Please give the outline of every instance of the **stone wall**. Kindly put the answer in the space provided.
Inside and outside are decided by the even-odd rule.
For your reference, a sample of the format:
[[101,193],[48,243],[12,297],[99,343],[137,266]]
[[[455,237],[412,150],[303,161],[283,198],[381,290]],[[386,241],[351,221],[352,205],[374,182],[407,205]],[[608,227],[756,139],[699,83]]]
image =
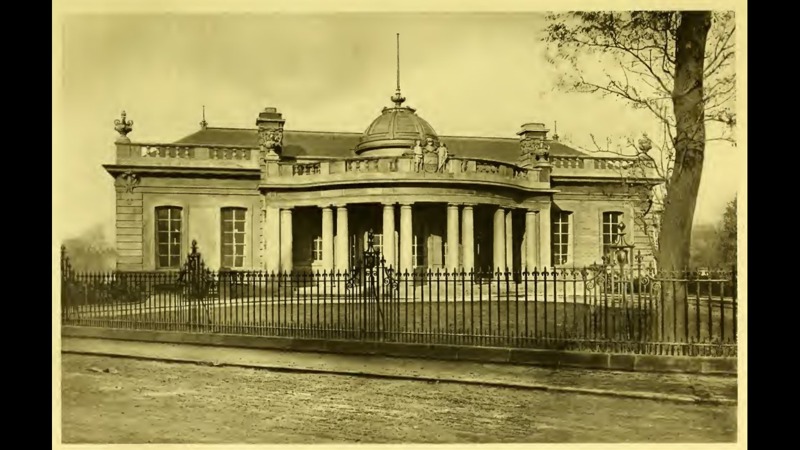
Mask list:
[[633,197],[621,183],[607,184],[596,184],[587,183],[555,186],[560,191],[554,195],[553,211],[559,210],[571,212],[571,247],[572,257],[568,265],[580,267],[600,262],[603,253],[602,232],[602,217],[604,212],[622,212],[627,242],[635,245],[634,253],[639,250],[645,258],[644,265],[649,264],[653,259],[653,249],[641,226],[636,224]]
[[[196,240],[205,262],[211,269],[219,269],[221,262],[221,209],[227,207],[246,208],[246,224],[244,269],[256,269],[261,267],[260,256],[261,234],[261,198],[254,183],[243,180],[227,180],[180,178],[153,178],[144,177],[134,194],[117,194],[133,198],[134,203],[138,202],[138,216],[120,215],[120,202],[118,198],[118,215],[117,232],[119,244],[121,230],[131,229],[130,235],[138,235],[140,248],[136,254],[131,249],[129,254],[121,257],[118,267],[134,270],[133,263],[137,261],[140,266],[134,269],[157,270],[155,208],[162,206],[174,206],[182,208],[181,239],[182,263],[189,251],[192,240]],[[129,265],[123,266],[123,261]]]
[[141,192],[129,192],[118,183],[116,190],[116,226],[117,270],[134,271],[143,269],[143,196]]

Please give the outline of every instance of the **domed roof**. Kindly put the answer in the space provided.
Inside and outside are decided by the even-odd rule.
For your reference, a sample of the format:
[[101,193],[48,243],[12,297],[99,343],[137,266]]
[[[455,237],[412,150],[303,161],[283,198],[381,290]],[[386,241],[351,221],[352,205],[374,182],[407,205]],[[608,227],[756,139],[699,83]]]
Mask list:
[[407,148],[412,149],[418,139],[424,147],[428,137],[435,142],[439,141],[436,133],[430,124],[416,114],[416,110],[407,106],[401,106],[405,99],[400,93],[399,88],[391,99],[396,106],[388,108],[383,108],[382,113],[367,128],[361,137],[355,151],[358,155],[367,150]]

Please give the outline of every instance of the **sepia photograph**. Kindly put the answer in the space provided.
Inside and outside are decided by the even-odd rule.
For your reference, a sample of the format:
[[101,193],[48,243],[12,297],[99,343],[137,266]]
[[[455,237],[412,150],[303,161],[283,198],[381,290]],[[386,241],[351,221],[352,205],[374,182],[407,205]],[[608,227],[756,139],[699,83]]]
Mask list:
[[745,104],[746,32],[744,3],[720,1],[717,9],[600,9],[586,1],[584,11],[536,1],[525,10],[412,9],[225,10],[156,9],[65,10],[54,16],[53,244],[58,283],[54,289],[54,444],[387,444],[718,443],[743,445],[743,332],[746,328],[746,135],[736,119]]

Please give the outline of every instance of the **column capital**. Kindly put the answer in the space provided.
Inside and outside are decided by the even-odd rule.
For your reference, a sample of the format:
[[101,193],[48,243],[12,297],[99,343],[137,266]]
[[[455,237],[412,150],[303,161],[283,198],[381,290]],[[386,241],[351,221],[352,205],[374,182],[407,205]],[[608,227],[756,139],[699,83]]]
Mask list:
[[402,209],[412,208],[414,203],[412,202],[402,202],[399,204]]
[[465,208],[473,208],[478,205],[476,204],[478,203],[471,203],[467,202],[469,203],[462,203],[462,206]]
[[340,209],[347,208],[348,204],[346,203],[333,203],[331,206],[335,208]]
[[460,207],[462,205],[459,203],[449,203],[448,202],[447,207],[451,209],[455,208],[456,209]]
[[390,208],[396,206],[397,202],[382,202],[384,209],[386,208]]

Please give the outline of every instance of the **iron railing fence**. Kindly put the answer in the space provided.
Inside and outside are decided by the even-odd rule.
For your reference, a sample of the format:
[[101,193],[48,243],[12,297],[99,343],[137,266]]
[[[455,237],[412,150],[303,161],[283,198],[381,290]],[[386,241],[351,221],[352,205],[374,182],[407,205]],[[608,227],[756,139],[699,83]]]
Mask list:
[[73,271],[66,257],[62,265],[62,321],[64,325],[331,339],[505,347],[538,348],[700,356],[734,356],[737,352],[737,304],[735,272],[713,271],[701,274],[690,271],[656,271],[637,262],[627,266],[601,264],[581,269],[563,268],[525,271],[463,272],[442,270],[399,274],[375,260],[347,272],[321,272],[269,273],[262,271],[211,271],[205,268],[194,247],[185,268],[178,272],[142,272],[80,273]]

